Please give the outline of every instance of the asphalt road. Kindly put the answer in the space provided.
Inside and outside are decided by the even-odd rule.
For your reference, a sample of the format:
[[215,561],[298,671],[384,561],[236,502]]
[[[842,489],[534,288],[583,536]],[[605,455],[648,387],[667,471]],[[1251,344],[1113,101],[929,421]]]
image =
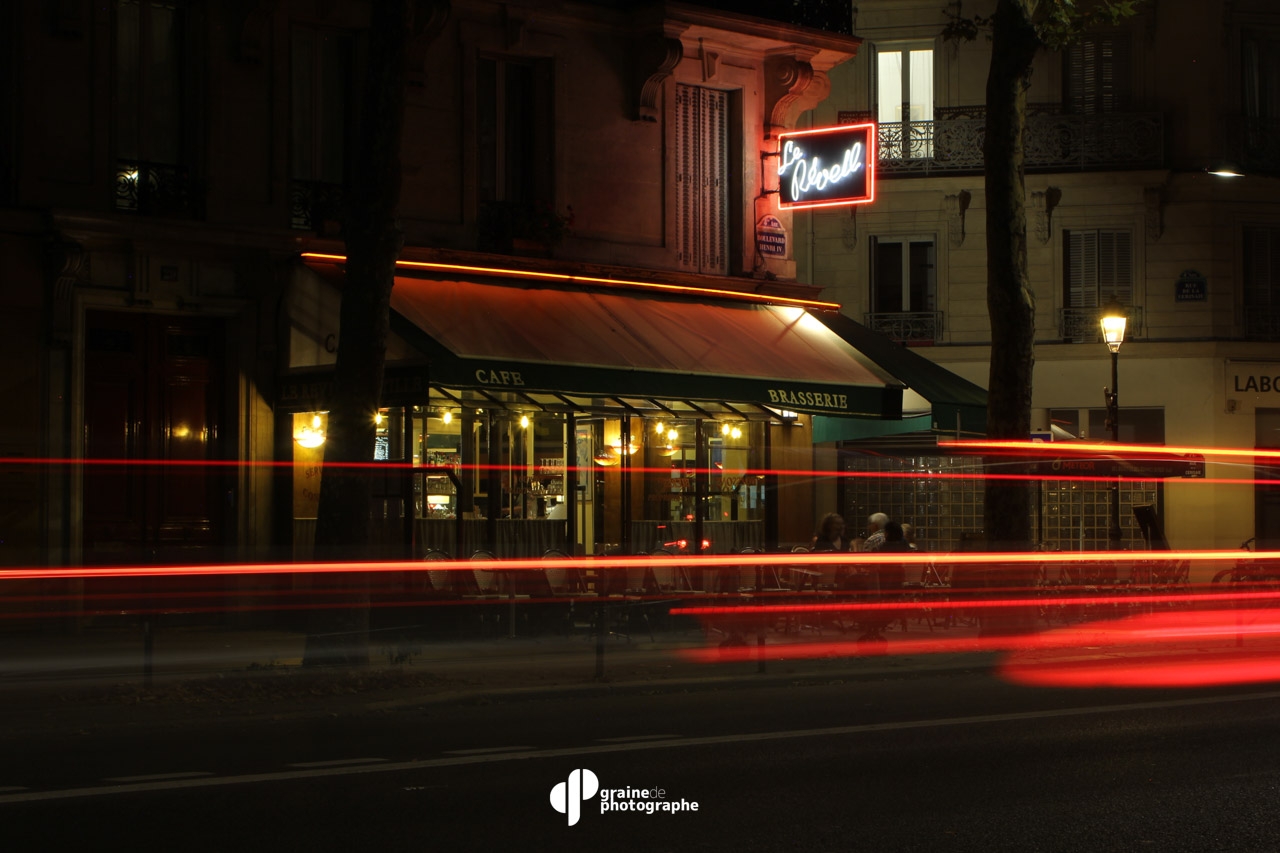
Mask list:
[[[263,850],[596,850],[609,851],[944,850],[1079,851],[1108,850],[1273,851],[1280,847],[1280,687],[1207,691],[1065,691],[1013,687],[977,670],[845,682],[629,689],[609,694],[413,703],[324,714],[271,717],[214,716],[107,726],[0,736],[5,758],[0,777],[0,815],[8,849]],[[583,799],[577,824],[551,806],[553,788],[576,768],[590,769],[603,789],[663,790],[660,800],[688,810],[601,812],[602,792]]]

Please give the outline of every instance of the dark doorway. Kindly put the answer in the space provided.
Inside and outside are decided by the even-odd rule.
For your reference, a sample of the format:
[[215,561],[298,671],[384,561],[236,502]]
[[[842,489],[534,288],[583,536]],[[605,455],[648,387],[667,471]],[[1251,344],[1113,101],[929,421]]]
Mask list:
[[[219,366],[224,336],[220,321],[155,315],[91,312],[86,317],[85,410],[85,458],[104,462],[84,466],[84,551],[86,563],[114,564],[135,562],[169,564],[219,562],[225,537],[224,493],[229,482],[222,468],[201,464],[222,459],[223,376]],[[134,460],[134,465],[111,464],[118,460]]]
[[[1255,549],[1260,550],[1274,550],[1280,547],[1280,469],[1272,459],[1255,466],[1255,476],[1258,482],[1255,486]],[[1255,446],[1259,449],[1280,449],[1280,409],[1269,409],[1259,408],[1256,412],[1255,428],[1256,432]]]

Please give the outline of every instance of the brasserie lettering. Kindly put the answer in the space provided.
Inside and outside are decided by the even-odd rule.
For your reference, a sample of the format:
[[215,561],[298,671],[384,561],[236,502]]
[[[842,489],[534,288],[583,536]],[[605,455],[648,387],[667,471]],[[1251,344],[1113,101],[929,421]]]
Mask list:
[[525,384],[520,371],[492,370],[482,368],[475,371],[476,381],[481,384],[488,385],[522,386]]
[[841,162],[832,166],[824,167],[820,158],[814,157],[811,163],[802,149],[792,141],[785,142],[778,173],[780,177],[786,174],[788,169],[794,167],[790,188],[790,193],[792,201],[800,201],[805,194],[815,189],[821,191],[829,184],[837,183],[863,169],[863,144],[859,141],[846,149]]
[[768,389],[768,393],[771,403],[779,403],[793,406],[816,407],[842,410],[847,409],[847,395],[815,392],[791,391],[784,389]]

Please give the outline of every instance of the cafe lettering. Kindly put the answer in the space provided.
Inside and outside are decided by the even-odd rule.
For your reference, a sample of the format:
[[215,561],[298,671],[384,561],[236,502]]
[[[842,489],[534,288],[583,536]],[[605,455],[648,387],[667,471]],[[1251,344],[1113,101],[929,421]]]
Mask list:
[[782,208],[808,208],[868,203],[874,200],[876,126],[871,123],[846,125],[780,134],[779,139],[778,166],[780,204]]

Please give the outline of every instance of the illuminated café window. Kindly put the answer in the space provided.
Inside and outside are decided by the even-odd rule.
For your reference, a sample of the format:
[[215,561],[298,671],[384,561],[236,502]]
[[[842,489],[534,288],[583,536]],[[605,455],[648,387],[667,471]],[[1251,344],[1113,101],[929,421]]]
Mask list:
[[876,54],[876,117],[881,129],[879,136],[879,159],[925,158],[932,156],[932,123],[934,118],[933,51],[930,45],[878,47]]
[[676,89],[676,222],[678,261],[683,268],[703,273],[726,274],[729,270],[730,227],[729,154],[731,99],[728,92],[699,86],[677,84]]

